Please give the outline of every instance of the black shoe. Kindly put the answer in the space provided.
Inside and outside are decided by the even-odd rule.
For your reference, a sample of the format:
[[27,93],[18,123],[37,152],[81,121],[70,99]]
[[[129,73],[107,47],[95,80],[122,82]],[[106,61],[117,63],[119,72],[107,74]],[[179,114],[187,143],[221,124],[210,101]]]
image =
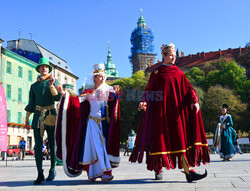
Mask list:
[[191,174],[187,174],[184,172],[186,176],[186,180],[189,182],[190,182],[202,179],[206,177],[207,175],[207,171],[206,169],[204,174],[199,174],[196,172],[191,170],[191,171],[188,172]]
[[155,180],[162,180],[163,178],[162,171],[158,174],[159,173],[155,172]]
[[49,172],[48,178],[47,176],[46,181],[53,181],[56,175],[56,173],[55,169],[51,170]]
[[42,183],[45,179],[43,174],[43,170],[41,173],[38,173],[38,177],[37,178],[34,182],[34,185],[38,185]]

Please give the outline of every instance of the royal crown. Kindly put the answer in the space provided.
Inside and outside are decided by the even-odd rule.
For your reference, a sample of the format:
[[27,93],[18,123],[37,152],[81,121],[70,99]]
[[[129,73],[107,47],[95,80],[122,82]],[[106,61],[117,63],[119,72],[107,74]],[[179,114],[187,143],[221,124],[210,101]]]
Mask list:
[[165,44],[166,45],[163,44],[161,48],[161,50],[162,56],[163,54],[166,55],[170,52],[176,52],[175,47],[175,45],[171,43],[169,45]]
[[95,68],[93,70],[95,71],[92,73],[97,74],[103,72],[105,72],[105,66],[102,62],[101,64],[95,64],[93,68]]

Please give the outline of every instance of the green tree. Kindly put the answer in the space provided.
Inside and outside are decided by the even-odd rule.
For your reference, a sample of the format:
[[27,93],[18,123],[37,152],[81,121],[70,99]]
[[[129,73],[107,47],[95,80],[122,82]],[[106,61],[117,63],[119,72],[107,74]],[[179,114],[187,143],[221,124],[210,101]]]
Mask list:
[[221,57],[215,62],[210,63],[215,66],[217,70],[223,70],[227,64],[229,62],[223,57]]
[[205,75],[204,71],[201,70],[197,67],[192,67],[190,71],[189,72],[185,72],[186,76],[190,82],[192,84],[198,86],[202,84],[204,80]]
[[247,105],[242,103],[239,97],[234,94],[232,90],[216,85],[218,86],[214,86],[210,87],[204,97],[204,101],[202,109],[202,112],[204,124],[206,131],[209,132],[213,131],[217,123],[218,123],[219,117],[221,114],[221,105],[225,103],[229,105],[229,112],[232,116],[234,124],[234,129],[241,129],[245,127],[242,123],[245,119],[242,117],[245,112],[246,114],[246,109]]
[[122,92],[122,101],[120,102],[121,116],[121,141],[124,142],[127,140],[129,132],[133,129],[136,133],[142,114],[143,113],[138,111],[138,105],[140,101],[140,98],[144,91],[148,82],[148,78],[143,71],[137,71],[133,76],[129,78],[125,78],[117,80],[111,83],[112,87],[114,85],[119,85]]
[[247,80],[246,76],[246,72],[245,68],[244,68],[240,66],[234,61],[233,61],[226,64],[225,68],[223,68],[220,72],[220,84],[224,87],[228,86],[229,87],[238,91],[238,85],[241,83],[246,81]]
[[201,69],[204,71],[205,75],[205,76],[210,72],[214,70],[216,70],[216,68],[213,64],[209,63],[207,63],[203,65]]
[[220,71],[218,70],[214,70],[210,72],[209,72],[203,82],[201,86],[206,92],[210,86],[215,86],[215,85],[220,83]]
[[200,109],[203,105],[205,93],[202,88],[199,87],[193,86],[197,94],[197,96],[199,101]]

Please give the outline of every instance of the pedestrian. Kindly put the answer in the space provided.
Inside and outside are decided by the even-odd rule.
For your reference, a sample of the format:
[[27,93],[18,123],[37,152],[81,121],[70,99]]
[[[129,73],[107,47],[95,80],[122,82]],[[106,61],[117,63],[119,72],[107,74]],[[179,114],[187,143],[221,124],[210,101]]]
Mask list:
[[234,146],[235,152],[238,152],[239,154],[243,154],[243,153],[239,145],[238,139],[238,135],[236,131],[235,130],[236,138],[236,142],[234,142]]
[[49,160],[49,151],[48,142],[46,139],[43,143],[42,151],[43,153],[43,160]]
[[214,137],[214,147],[217,148],[219,154],[223,160],[224,161],[231,161],[235,153],[234,144],[235,142],[236,144],[236,136],[237,136],[234,129],[233,128],[233,123],[231,115],[227,113],[228,109],[228,105],[227,104],[223,104],[221,110],[222,115],[220,116],[219,121],[215,130]]
[[126,152],[128,157],[129,155],[129,141],[127,140],[125,145],[125,149],[124,156],[126,155]]
[[21,158],[19,159],[24,160],[25,156],[26,148],[26,140],[25,142],[24,137],[22,137],[19,143]]
[[184,168],[185,177],[188,182],[199,180],[207,176],[207,171],[203,174],[199,174],[188,168],[190,167],[199,166],[201,162],[205,164],[210,161],[209,150],[207,142],[197,96],[194,89],[187,79],[184,73],[175,65],[176,53],[175,46],[171,43],[168,45],[162,45],[162,54],[163,62],[156,64],[151,74],[145,93],[143,97],[144,99],[139,105],[138,110],[143,110],[144,112],[138,130],[134,148],[129,159],[129,161],[142,163],[144,151],[146,151],[146,159],[147,169],[155,172],[155,180],[162,180],[162,168],[171,169],[175,169],[177,164],[177,158],[178,160],[178,168]]
[[70,177],[77,176],[84,170],[86,170],[89,181],[96,181],[97,178],[101,178],[101,181],[105,182],[113,179],[112,168],[118,167],[120,160],[119,156],[120,148],[120,126],[119,93],[119,87],[117,86],[112,87],[106,84],[105,80],[106,80],[104,64],[96,64],[93,73],[89,78],[89,84],[85,84],[84,87],[87,88],[80,96],[70,95],[61,88],[60,92],[62,93],[63,97],[61,101],[57,122],[56,133],[57,156],[63,163],[65,173]]
[[31,126],[34,132],[35,144],[35,158],[38,175],[37,179],[34,182],[35,185],[40,184],[45,180],[42,167],[43,155],[42,149],[43,145],[43,139],[44,131],[46,130],[48,136],[48,140],[50,148],[50,154],[51,164],[48,177],[47,176],[46,181],[53,181],[56,175],[55,168],[55,152],[54,135],[56,115],[56,110],[54,105],[55,101],[59,101],[61,96],[57,91],[56,88],[59,84],[56,79],[52,85],[51,80],[51,76],[50,72],[52,71],[52,67],[49,63],[49,59],[43,57],[39,59],[39,63],[36,67],[36,71],[40,74],[38,77],[36,82],[31,85],[29,95],[29,102],[25,109],[27,111],[26,116],[26,128],[29,128],[29,120],[31,113],[34,113],[32,122]]
[[6,155],[7,155],[5,151],[1,151],[1,155],[3,162],[5,159]]
[[249,143],[250,145],[250,129],[248,132]]

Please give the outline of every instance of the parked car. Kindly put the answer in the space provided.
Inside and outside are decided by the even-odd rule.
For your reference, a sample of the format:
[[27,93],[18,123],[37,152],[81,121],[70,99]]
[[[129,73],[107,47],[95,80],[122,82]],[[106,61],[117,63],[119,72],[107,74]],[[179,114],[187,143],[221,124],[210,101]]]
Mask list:
[[19,159],[20,157],[20,153],[21,155],[20,150],[20,149],[19,145],[9,145],[7,149],[7,155],[9,156],[16,157],[16,155]]
[[31,150],[26,150],[26,155],[34,155],[34,150],[33,150],[29,149]]

